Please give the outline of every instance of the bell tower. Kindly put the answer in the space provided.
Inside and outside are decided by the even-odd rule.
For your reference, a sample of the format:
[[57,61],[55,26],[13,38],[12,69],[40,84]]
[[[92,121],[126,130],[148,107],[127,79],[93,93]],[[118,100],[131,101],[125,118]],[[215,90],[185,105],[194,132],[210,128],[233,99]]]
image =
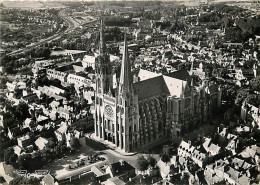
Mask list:
[[112,68],[111,63],[109,58],[109,54],[107,52],[105,40],[104,31],[104,24],[102,18],[101,20],[100,37],[99,54],[95,65],[96,71],[96,91],[101,94],[105,94],[112,90],[112,75]]
[[119,129],[118,141],[117,146],[126,152],[131,151],[138,146],[138,137],[139,119],[136,113],[138,109],[138,100],[134,93],[133,82],[133,77],[131,72],[131,68],[128,51],[126,36],[125,33],[124,44],[124,49],[121,67],[121,72],[119,81],[117,89],[117,95],[116,99],[117,99],[118,120],[117,124]]
[[104,24],[102,19],[101,18],[100,27],[100,37],[99,54],[96,61],[95,66],[96,85],[95,96],[95,133],[96,137],[98,137],[102,139],[104,139],[104,95],[108,94],[109,92],[110,96],[112,94],[113,82],[112,66],[109,58],[109,54],[107,53],[105,40],[104,33]]

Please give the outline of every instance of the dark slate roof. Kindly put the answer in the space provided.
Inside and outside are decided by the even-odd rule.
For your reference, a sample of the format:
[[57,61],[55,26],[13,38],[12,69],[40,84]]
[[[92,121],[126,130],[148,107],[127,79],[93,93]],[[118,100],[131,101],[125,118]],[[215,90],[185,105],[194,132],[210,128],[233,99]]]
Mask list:
[[138,95],[138,99],[141,100],[151,97],[160,95],[165,94],[170,94],[164,80],[163,76],[160,76],[152,78],[149,79],[134,83],[134,89]]
[[65,65],[67,66],[62,66],[55,69],[58,71],[65,72],[70,70],[74,70],[72,65]]
[[111,178],[110,174],[103,174],[105,175],[98,176],[97,179],[98,181],[103,182],[110,178]]
[[177,67],[181,64],[183,63],[179,61],[173,63],[167,64],[173,67]]
[[191,79],[191,78],[187,70],[177,70],[179,71],[172,72],[168,74],[165,75],[167,76],[178,79],[185,81],[190,81]]
[[129,164],[127,162],[123,161],[121,165],[121,162],[118,162],[110,164],[109,166],[114,176],[118,176],[124,174],[126,172],[128,172],[134,170],[134,167],[133,167]]
[[217,144],[222,147],[226,147],[228,143],[228,139],[227,138],[220,135],[219,134],[215,143],[214,141],[216,140],[213,140],[213,143],[216,144]]
[[75,62],[77,63],[73,63],[72,65],[83,67],[82,62]]

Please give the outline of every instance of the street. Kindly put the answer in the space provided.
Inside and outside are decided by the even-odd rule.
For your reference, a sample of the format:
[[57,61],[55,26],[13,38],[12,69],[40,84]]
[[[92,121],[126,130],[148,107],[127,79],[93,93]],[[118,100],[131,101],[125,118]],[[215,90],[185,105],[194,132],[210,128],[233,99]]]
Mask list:
[[[95,148],[98,148],[96,146],[94,149],[87,145],[88,146],[82,146],[78,152],[71,155],[66,158],[58,159],[51,163],[44,166],[44,170],[49,170],[51,174],[53,174],[57,180],[61,181],[62,180],[67,179],[73,176],[77,176],[83,173],[90,171],[92,166],[101,166],[103,165],[112,163],[117,162],[121,159],[122,159],[128,162],[134,166],[136,165],[137,158],[138,156],[137,155],[131,156],[124,156],[110,149],[101,150]],[[65,168],[69,166],[69,165],[81,159],[86,157],[91,154],[96,153],[94,152],[101,153],[101,156],[105,158],[106,160],[95,163],[70,171]]]
[[[72,178],[79,177],[79,175],[84,174],[90,171],[92,166],[101,166],[117,162],[120,160],[124,160],[130,164],[134,167],[136,167],[137,163],[138,156],[142,154],[127,156],[121,154],[114,150],[109,148],[105,149],[103,149],[103,143],[98,143],[96,141],[92,141],[95,142],[95,149],[91,148],[92,144],[91,146],[87,145],[86,146],[82,146],[78,152],[69,156],[66,158],[59,159],[52,162],[44,167],[44,170],[49,170],[51,174],[53,174],[58,181],[63,181],[67,179]],[[101,161],[70,171],[65,168],[69,166],[69,165],[77,161],[86,157],[91,154],[96,153],[100,153],[100,156],[104,157],[106,159],[103,161]],[[159,160],[159,155],[155,154],[152,156]]]

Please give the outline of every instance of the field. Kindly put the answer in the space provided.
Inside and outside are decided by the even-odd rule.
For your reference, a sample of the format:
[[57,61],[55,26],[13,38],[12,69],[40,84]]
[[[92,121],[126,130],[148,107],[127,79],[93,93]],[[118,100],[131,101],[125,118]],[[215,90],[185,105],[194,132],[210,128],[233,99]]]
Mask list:
[[66,7],[60,2],[52,1],[44,1],[46,2],[40,1],[42,2],[38,1],[3,1],[3,3],[4,7],[8,8],[12,8],[29,9],[38,9],[55,8],[62,8]]

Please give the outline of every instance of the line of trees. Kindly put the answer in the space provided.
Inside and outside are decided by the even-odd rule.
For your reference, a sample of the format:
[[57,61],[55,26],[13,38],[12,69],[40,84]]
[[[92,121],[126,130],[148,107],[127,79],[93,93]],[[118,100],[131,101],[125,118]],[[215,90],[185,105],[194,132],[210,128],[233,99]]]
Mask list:
[[[11,164],[14,168],[22,170],[28,170],[29,172],[33,172],[36,170],[41,168],[46,164],[52,160],[57,159],[55,158],[60,158],[70,151],[63,142],[59,142],[56,144],[57,142],[53,142],[49,139],[49,144],[42,150],[36,152],[32,154],[30,153],[23,154],[19,156],[18,155],[14,153],[14,149],[11,147],[7,148],[4,152],[4,160],[6,164]],[[77,149],[79,146],[76,140],[72,141],[76,144],[73,144],[73,150]]]
[[151,156],[150,155],[147,159],[143,156],[139,156],[137,160],[137,168],[139,171],[143,171],[147,170],[149,166],[153,168],[156,167],[156,159]]
[[112,17],[108,17],[104,18],[104,22],[106,26],[120,26],[118,27],[129,26],[131,24],[131,20],[130,19],[126,19],[122,17],[116,16]]
[[[5,54],[3,54],[0,58],[0,66],[4,67],[6,73],[9,74],[16,74],[17,69],[23,67],[28,66],[34,62],[34,59],[30,58],[33,57],[38,58],[42,58],[49,59],[51,52],[52,51],[48,48],[44,47],[40,47],[40,48],[30,50],[25,53],[27,54],[24,54],[17,56],[16,55],[12,56]],[[30,56],[32,57],[28,57],[29,56]],[[23,58],[24,57],[26,58]]]

